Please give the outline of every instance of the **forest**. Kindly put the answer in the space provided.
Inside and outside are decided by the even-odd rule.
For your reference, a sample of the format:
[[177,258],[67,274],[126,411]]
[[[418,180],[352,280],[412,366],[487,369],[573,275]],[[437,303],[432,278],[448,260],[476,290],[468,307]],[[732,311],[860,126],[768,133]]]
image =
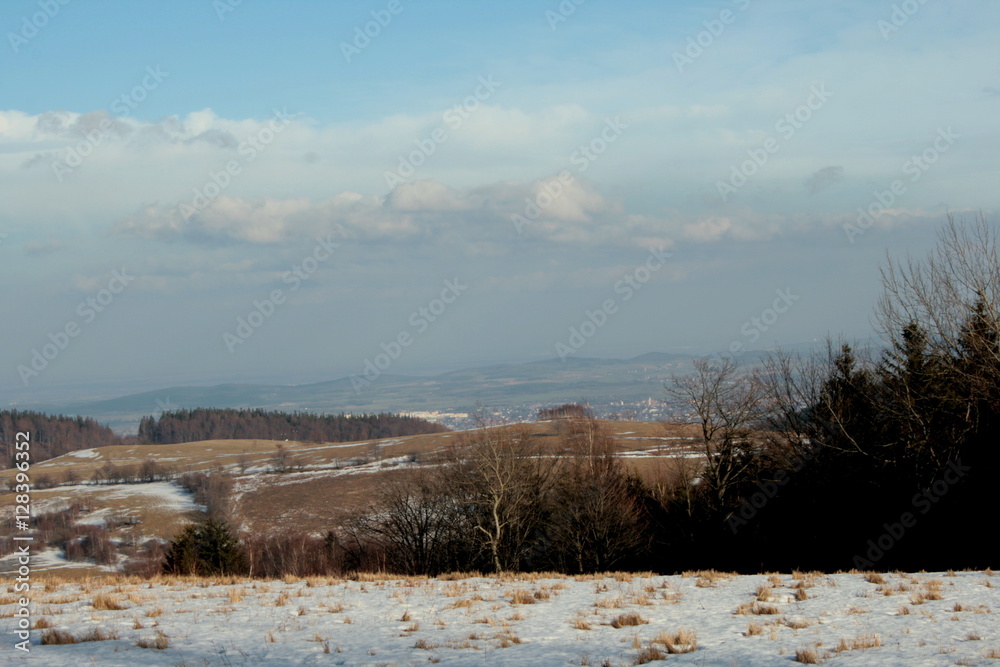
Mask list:
[[[732,571],[981,569],[999,565],[992,515],[1000,417],[1000,258],[993,229],[983,218],[964,224],[951,219],[940,231],[937,247],[925,258],[888,259],[882,269],[883,292],[874,312],[884,347],[830,341],[824,354],[800,355],[775,351],[760,365],[745,369],[733,358],[707,357],[697,361],[694,373],[667,381],[665,391],[702,428],[703,460],[681,459],[653,479],[633,473],[600,423],[582,411],[564,406],[542,416],[564,419],[564,437],[546,449],[530,438],[523,425],[470,431],[443,463],[385,483],[369,504],[321,537],[296,534],[247,538],[238,545],[213,523],[205,533],[187,534],[188,546],[208,534],[234,550],[224,561],[263,575],[324,573],[363,570],[421,573],[553,570],[573,573],[628,569],[666,573],[709,568]],[[175,543],[169,566],[174,571],[198,571],[197,549],[184,562]]]
[[194,409],[163,412],[159,417],[149,416],[141,420],[137,435],[119,435],[91,418],[48,415],[44,413],[9,410],[0,411],[0,441],[8,443],[7,449],[0,453],[0,468],[12,468],[12,449],[17,431],[32,433],[32,461],[40,462],[80,449],[129,444],[169,444],[217,439],[288,440],[310,442],[346,442],[448,431],[446,427],[413,417],[386,413],[350,415],[319,415],[300,413],[271,412],[258,409]]

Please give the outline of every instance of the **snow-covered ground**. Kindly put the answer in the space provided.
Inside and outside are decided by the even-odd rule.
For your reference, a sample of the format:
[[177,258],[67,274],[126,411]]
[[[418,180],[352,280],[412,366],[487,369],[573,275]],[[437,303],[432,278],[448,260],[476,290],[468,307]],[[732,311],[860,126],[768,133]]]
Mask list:
[[[140,666],[211,665],[531,665],[632,665],[646,659],[698,665],[792,665],[800,657],[838,665],[1000,665],[1000,579],[987,572],[895,574],[868,577],[862,574],[733,576],[703,573],[686,576],[494,577],[450,580],[415,578],[365,581],[313,580],[216,582],[168,580],[142,583],[35,583],[31,596],[34,621],[50,629],[33,629],[30,655],[14,649],[16,597],[11,582],[0,599],[0,664]],[[110,639],[58,645],[40,645],[42,635],[61,630],[79,639],[98,630]]]

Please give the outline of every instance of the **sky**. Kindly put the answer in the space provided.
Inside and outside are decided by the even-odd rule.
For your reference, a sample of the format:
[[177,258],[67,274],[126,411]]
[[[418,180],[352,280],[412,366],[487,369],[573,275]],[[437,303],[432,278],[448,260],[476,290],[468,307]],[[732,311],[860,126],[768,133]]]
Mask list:
[[1000,141],[1000,4],[986,0],[796,2],[751,0],[645,2],[380,0],[360,2],[200,0],[147,1],[5,0],[0,7],[0,265],[4,322],[0,352],[0,396],[17,405],[51,396],[91,396],[180,384],[262,381],[294,384],[368,373],[424,374],[477,365],[578,356],[627,358],[651,351],[709,353],[798,344],[831,335],[867,339],[886,256],[924,255],[947,216],[997,218]]

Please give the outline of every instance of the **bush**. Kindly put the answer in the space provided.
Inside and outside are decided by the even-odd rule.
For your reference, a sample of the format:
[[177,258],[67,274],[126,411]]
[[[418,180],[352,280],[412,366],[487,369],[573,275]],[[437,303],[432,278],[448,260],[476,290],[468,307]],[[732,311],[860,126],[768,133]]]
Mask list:
[[195,575],[219,575],[242,574],[246,572],[246,559],[242,548],[227,523],[210,518],[204,524],[187,526],[170,544],[164,561],[163,572],[170,574]]

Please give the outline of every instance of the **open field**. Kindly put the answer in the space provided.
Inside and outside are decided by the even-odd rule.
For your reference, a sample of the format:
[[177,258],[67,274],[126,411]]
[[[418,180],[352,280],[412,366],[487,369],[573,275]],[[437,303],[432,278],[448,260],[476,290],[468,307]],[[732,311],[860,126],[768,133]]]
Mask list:
[[681,665],[783,665],[818,662],[834,665],[995,665],[1000,657],[999,581],[992,572],[924,573],[803,573],[739,576],[708,571],[672,576],[617,574],[571,577],[557,575],[465,576],[392,578],[372,575],[350,580],[323,579],[257,581],[240,579],[116,578],[70,581],[50,577],[35,580],[31,593],[33,627],[29,654],[13,649],[16,600],[11,584],[0,598],[0,630],[5,644],[0,663],[75,667],[82,664],[163,666],[340,664],[345,665],[631,665],[664,660]]
[[[236,526],[253,534],[265,534],[293,527],[297,530],[321,535],[347,513],[368,502],[379,483],[394,475],[404,475],[415,468],[448,459],[449,451],[472,432],[452,432],[348,443],[279,442],[262,440],[218,440],[166,445],[116,446],[82,450],[32,465],[31,475],[36,485],[43,477],[60,484],[70,476],[74,484],[32,490],[33,516],[60,510],[75,502],[81,506],[74,523],[107,526],[118,543],[139,544],[150,538],[170,539],[186,524],[196,520],[204,508],[196,504],[191,494],[172,481],[101,485],[89,483],[100,469],[110,464],[118,468],[137,470],[147,460],[178,475],[188,472],[202,472],[220,468],[233,476],[233,518]],[[698,429],[694,425],[639,422],[602,422],[617,441],[624,461],[636,472],[651,477],[687,458],[700,457]],[[534,439],[558,449],[566,425],[557,419],[521,425]],[[43,566],[48,569],[70,568],[79,575],[112,571],[113,566],[97,567],[80,562],[68,563],[55,551],[49,551]],[[14,495],[7,488],[16,470],[0,470],[0,506],[13,507]],[[285,453],[285,472],[275,472],[275,459],[279,446]],[[9,571],[15,563],[10,556],[0,559],[0,572]]]

